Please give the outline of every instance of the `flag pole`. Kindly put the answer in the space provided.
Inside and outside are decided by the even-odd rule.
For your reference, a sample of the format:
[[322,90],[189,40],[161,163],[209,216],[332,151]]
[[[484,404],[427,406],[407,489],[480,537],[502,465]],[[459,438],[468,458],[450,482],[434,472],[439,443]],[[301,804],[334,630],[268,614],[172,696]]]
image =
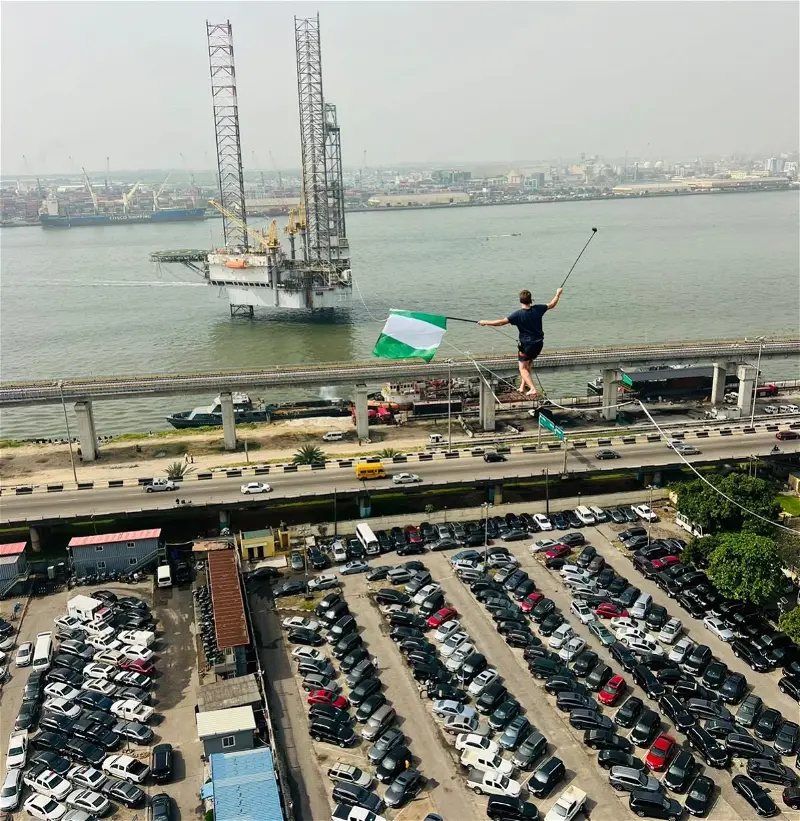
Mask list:
[[456,321],[466,322],[474,324],[477,324],[479,320],[469,319],[451,316],[444,317],[449,320]]

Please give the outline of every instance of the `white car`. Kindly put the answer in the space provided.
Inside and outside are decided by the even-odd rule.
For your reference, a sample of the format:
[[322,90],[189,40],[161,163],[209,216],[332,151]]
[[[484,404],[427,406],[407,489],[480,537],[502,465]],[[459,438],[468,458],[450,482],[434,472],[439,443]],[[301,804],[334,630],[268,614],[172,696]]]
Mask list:
[[111,707],[110,712],[118,718],[128,721],[136,721],[143,724],[147,723],[154,714],[154,707],[146,705],[132,699],[114,701]]
[[153,658],[154,654],[152,650],[142,645],[130,645],[122,649],[123,658],[134,661],[137,660],[149,661]]
[[96,768],[86,765],[74,765],[68,772],[66,776],[69,781],[78,786],[85,787],[92,790],[97,790],[103,783],[106,779],[106,775]]
[[301,628],[317,632],[321,629],[321,625],[318,621],[300,616],[294,616],[284,619],[282,622],[283,628],[288,629]]
[[676,618],[671,618],[661,629],[657,637],[660,642],[667,644],[674,644],[683,631],[682,622]]
[[331,817],[331,821],[386,821],[385,817],[379,815],[366,808],[344,804],[339,804]]
[[496,771],[488,771],[472,770],[467,776],[467,786],[477,794],[497,795],[519,797],[521,790],[520,783]]
[[85,811],[98,818],[106,814],[111,809],[111,804],[107,798],[97,792],[83,788],[74,790],[65,798],[65,802],[68,806]]
[[150,767],[138,760],[128,755],[111,755],[104,760],[102,766],[103,771],[112,776],[141,785],[150,773]]
[[585,806],[587,794],[575,786],[569,786],[561,795],[544,817],[544,821],[571,821]]
[[685,637],[677,641],[677,642],[670,651],[668,656],[669,660],[681,664],[689,657],[695,648],[695,644],[688,638]]
[[392,476],[393,483],[398,484],[408,484],[421,482],[421,479],[418,475],[410,473],[400,473]]
[[43,709],[56,715],[71,718],[75,718],[79,716],[81,712],[81,706],[65,699],[56,697],[45,700],[43,705]]
[[627,646],[634,653],[641,655],[661,656],[664,652],[660,646],[654,642],[645,639],[631,638],[625,638],[620,642]]
[[438,717],[444,719],[454,716],[465,716],[476,715],[475,709],[469,706],[460,704],[459,701],[443,699],[434,701],[432,707],[432,712]]
[[272,489],[270,485],[262,482],[251,482],[241,486],[240,490],[242,494],[258,494],[271,492]]
[[7,755],[6,756],[6,765],[7,769],[15,769],[24,767],[27,758],[28,742],[28,731],[21,731],[11,735],[9,739]]
[[296,661],[311,660],[317,661],[326,660],[327,658],[324,654],[317,649],[305,646],[298,646],[293,649],[291,655]]
[[23,805],[26,812],[33,818],[43,821],[58,821],[66,814],[67,810],[66,806],[55,801],[51,797],[36,793],[28,798]]
[[86,690],[91,692],[95,692],[108,697],[112,696],[115,691],[116,693],[117,685],[107,679],[91,678],[84,681],[80,689]]
[[441,590],[441,585],[437,583],[431,583],[421,588],[412,598],[412,602],[417,605],[421,605],[427,598]]
[[575,636],[570,639],[567,642],[559,651],[559,657],[562,661],[569,662],[573,661],[586,647],[586,642],[580,637]]
[[653,637],[646,631],[638,627],[622,627],[616,631],[616,638],[620,641],[624,641],[628,639],[649,640]]
[[472,749],[485,752],[488,756],[499,754],[500,750],[499,745],[495,742],[481,735],[472,733],[464,733],[457,736],[455,744],[455,749],[461,752]]
[[81,694],[81,690],[75,688],[68,684],[60,682],[51,682],[45,686],[44,691],[45,695],[51,698],[57,698],[64,699],[68,701],[73,701]]
[[323,590],[338,587],[339,585],[338,577],[333,573],[327,573],[311,578],[308,582],[308,588],[310,591],[317,590]]
[[469,694],[475,697],[480,696],[487,687],[499,679],[498,671],[492,668],[488,668],[477,675],[469,685],[468,690]]
[[446,641],[453,634],[461,631],[461,626],[460,621],[456,619],[453,619],[439,626],[434,635],[435,641],[441,643]]
[[123,642],[116,638],[112,638],[103,636],[87,636],[86,643],[98,650],[122,650],[123,646]]
[[30,771],[24,775],[24,783],[37,792],[59,801],[63,800],[73,789],[69,781],[55,773],[54,771],[46,769],[35,775]]
[[642,519],[649,522],[653,522],[658,521],[658,517],[647,504],[643,504],[632,506],[633,511]]
[[31,664],[33,656],[33,644],[30,642],[25,642],[18,647],[15,659],[15,663],[17,667],[24,667]]
[[335,542],[332,548],[333,557],[335,562],[338,563],[346,562],[348,560],[348,556],[346,547],[340,542]]
[[544,532],[551,531],[553,528],[552,522],[550,520],[546,515],[539,513],[533,515],[533,519],[534,523],[538,526],[540,531]]
[[107,679],[112,677],[118,670],[118,668],[111,664],[99,662],[92,662],[85,667],[82,672],[85,678],[92,678]]
[[126,630],[119,633],[118,637],[122,644],[129,646],[140,645],[147,647],[151,647],[155,641],[155,634],[153,631],[141,630]]
[[574,636],[574,632],[572,628],[569,624],[565,623],[559,626],[548,639],[548,646],[553,649],[559,650]]
[[475,646],[469,641],[465,643],[456,651],[452,655],[446,659],[445,664],[446,669],[452,672],[459,670],[461,666],[469,655],[475,652]]
[[8,769],[0,787],[0,812],[12,812],[17,808],[21,799],[23,771],[22,769]]
[[100,650],[93,658],[94,662],[111,664],[117,666],[122,662],[126,660],[125,654],[119,650],[112,650]]
[[638,621],[629,617],[615,617],[610,620],[609,625],[612,630],[616,632],[626,629],[640,629]]
[[440,648],[441,655],[445,658],[452,656],[459,648],[469,641],[469,637],[468,634],[462,631],[450,635]]
[[556,540],[546,539],[536,541],[530,546],[529,550],[531,554],[539,553],[552,548],[560,543]]
[[67,615],[61,616],[54,619],[54,624],[57,629],[61,628],[65,630],[81,629],[85,629],[85,624],[75,617]]
[[7,651],[11,649],[14,645],[16,641],[16,637],[13,633],[4,638],[0,638],[0,650]]
[[722,641],[727,643],[734,639],[734,635],[732,631],[726,627],[722,620],[716,617],[708,616],[703,619],[703,622],[705,628]]

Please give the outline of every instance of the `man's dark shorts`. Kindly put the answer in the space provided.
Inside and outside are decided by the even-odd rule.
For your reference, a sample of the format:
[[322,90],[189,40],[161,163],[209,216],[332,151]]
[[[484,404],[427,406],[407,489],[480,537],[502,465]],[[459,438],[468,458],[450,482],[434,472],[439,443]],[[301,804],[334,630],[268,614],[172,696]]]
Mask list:
[[540,354],[543,348],[543,341],[540,341],[524,348],[521,344],[518,344],[518,357],[520,362],[529,362],[535,360]]

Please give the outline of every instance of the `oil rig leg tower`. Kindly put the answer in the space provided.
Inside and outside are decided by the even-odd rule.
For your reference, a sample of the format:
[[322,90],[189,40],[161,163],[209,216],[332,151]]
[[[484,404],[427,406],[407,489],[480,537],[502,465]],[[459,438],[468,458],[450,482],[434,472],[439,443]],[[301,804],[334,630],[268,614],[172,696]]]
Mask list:
[[336,107],[324,101],[319,14],[310,18],[294,18],[301,146],[301,195],[299,208],[290,210],[288,223],[283,230],[289,241],[289,254],[284,252],[275,219],[264,233],[247,222],[231,21],[207,24],[207,33],[219,181],[219,198],[208,203],[222,214],[224,247],[207,252],[167,251],[150,254],[157,263],[181,263],[203,276],[209,284],[226,290],[232,315],[253,316],[255,308],[287,308],[310,311],[346,307],[352,295],[349,246],[346,234],[341,143]]

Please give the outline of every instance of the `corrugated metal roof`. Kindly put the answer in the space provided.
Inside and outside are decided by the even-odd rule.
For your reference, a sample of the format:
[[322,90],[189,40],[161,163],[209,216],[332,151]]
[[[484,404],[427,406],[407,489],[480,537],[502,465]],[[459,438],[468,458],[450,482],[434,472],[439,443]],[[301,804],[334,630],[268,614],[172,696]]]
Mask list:
[[196,718],[198,735],[201,739],[250,730],[255,730],[256,724],[252,706],[243,706],[231,708],[196,713]]
[[71,547],[103,544],[159,538],[161,533],[160,528],[145,530],[77,537],[73,537],[67,546]]
[[255,674],[249,674],[244,676],[223,680],[201,685],[196,699],[201,712],[250,705],[259,705],[261,696]]
[[208,564],[217,644],[221,649],[249,645],[249,637],[244,608],[235,553],[231,550],[213,552],[208,555]]
[[215,753],[210,756],[211,771],[214,793],[214,821],[285,821],[271,752],[268,747],[246,751],[227,753]]
[[16,556],[24,552],[28,542],[22,541],[24,542],[0,544],[0,556]]

